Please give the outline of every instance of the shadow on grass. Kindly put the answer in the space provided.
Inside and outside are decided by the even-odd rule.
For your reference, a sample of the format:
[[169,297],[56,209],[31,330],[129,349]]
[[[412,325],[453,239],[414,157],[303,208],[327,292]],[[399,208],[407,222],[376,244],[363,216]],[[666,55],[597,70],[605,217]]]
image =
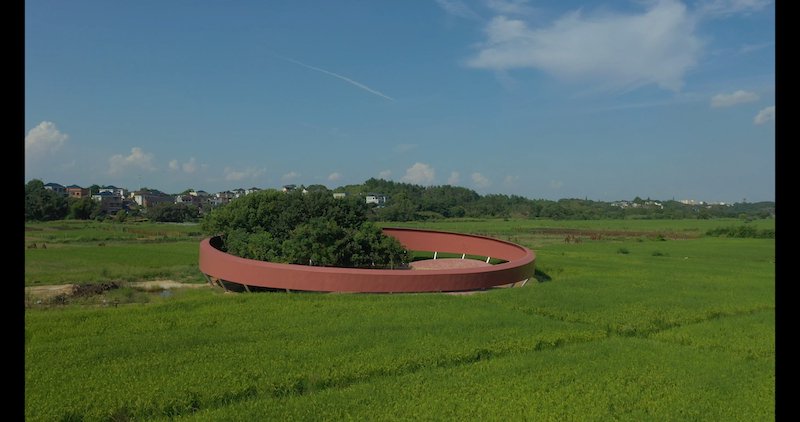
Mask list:
[[534,278],[539,282],[545,282],[550,281],[553,279],[548,274],[538,269],[535,269]]

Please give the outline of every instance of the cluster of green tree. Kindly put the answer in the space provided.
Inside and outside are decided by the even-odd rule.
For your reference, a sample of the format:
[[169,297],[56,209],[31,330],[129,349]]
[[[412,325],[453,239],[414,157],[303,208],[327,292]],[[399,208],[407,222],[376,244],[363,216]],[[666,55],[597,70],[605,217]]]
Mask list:
[[46,221],[63,219],[67,218],[72,219],[94,219],[102,216],[102,212],[98,203],[89,197],[79,198],[67,198],[60,194],[44,188],[43,181],[34,179],[25,184],[25,221]]
[[159,222],[193,222],[198,221],[200,214],[199,208],[195,205],[182,203],[160,203],[147,209],[145,213],[148,219]]
[[369,209],[362,198],[335,199],[328,191],[310,191],[304,195],[300,190],[291,192],[263,191],[247,195],[215,209],[202,219],[202,228],[208,234],[222,236],[222,249],[232,254],[246,258],[277,262],[309,265],[366,268],[396,268],[410,261],[410,256],[396,239],[384,235],[378,227],[367,221]]
[[593,219],[670,219],[731,217],[740,218],[768,218],[774,216],[775,202],[739,203],[731,205],[689,205],[673,200],[661,201],[637,198],[624,204],[584,199],[561,199],[557,200],[531,199],[516,195],[494,194],[481,195],[470,189],[448,185],[427,187],[406,183],[371,178],[362,184],[339,187],[333,192],[345,192],[352,196],[362,196],[369,193],[388,195],[389,199],[384,206],[373,208],[370,219],[386,221],[407,221],[455,217],[472,217],[476,218],[497,217],[512,218]]

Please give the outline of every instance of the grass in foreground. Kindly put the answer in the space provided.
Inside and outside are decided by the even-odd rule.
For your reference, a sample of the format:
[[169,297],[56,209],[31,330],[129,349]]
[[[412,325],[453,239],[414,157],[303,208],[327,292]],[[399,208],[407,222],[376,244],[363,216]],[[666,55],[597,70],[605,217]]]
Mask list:
[[540,282],[531,281],[523,288],[494,290],[469,296],[430,294],[226,294],[210,289],[187,291],[117,307],[69,306],[27,310],[25,332],[25,420],[310,420],[477,420],[609,420],[774,420],[774,240],[700,237],[661,241],[652,236],[629,236],[564,244],[562,235],[541,235],[522,244],[536,248]]

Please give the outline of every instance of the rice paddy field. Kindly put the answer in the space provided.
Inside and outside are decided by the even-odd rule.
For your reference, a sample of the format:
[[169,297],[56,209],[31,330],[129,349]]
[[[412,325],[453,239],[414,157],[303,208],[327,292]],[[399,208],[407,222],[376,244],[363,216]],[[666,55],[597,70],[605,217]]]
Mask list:
[[[193,421],[308,420],[770,420],[775,419],[775,238],[739,238],[707,235],[709,229],[746,224],[774,232],[774,220],[564,221],[498,219],[413,222],[402,226],[481,234],[517,242],[537,251],[536,276],[523,287],[489,290],[469,295],[413,294],[226,293],[214,287],[139,294],[115,307],[99,300],[30,304],[25,310],[25,418],[32,421],[181,420]],[[204,281],[197,268],[198,226],[177,225],[56,222],[26,225],[25,285],[170,279],[194,283]]]

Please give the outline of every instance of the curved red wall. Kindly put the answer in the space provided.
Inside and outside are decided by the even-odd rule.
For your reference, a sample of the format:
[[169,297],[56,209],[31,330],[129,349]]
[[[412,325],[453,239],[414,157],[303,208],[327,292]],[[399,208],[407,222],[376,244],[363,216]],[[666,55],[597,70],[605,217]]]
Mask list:
[[502,259],[508,262],[487,267],[439,270],[391,270],[324,267],[274,263],[242,258],[221,251],[210,244],[213,238],[206,238],[200,242],[199,265],[201,271],[209,276],[230,282],[251,286],[306,291],[335,292],[438,292],[475,290],[522,281],[530,278],[534,275],[535,255],[531,250],[513,243],[481,236],[435,231],[400,228],[384,228],[383,233],[398,239],[407,249],[472,254]]

